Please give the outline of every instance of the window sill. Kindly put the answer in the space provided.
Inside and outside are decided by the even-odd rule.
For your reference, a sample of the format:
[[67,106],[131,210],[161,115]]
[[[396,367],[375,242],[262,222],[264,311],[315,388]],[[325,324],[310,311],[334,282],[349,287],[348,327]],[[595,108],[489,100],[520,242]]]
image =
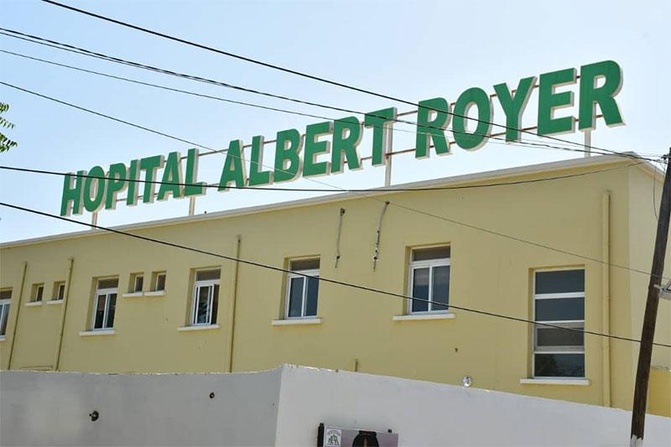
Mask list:
[[166,295],[166,291],[164,290],[161,290],[157,291],[149,291],[144,293],[144,296],[151,297],[161,296],[165,296]]
[[219,325],[215,324],[213,325],[196,325],[180,327],[177,328],[177,331],[181,332],[196,331],[213,330],[218,329],[221,327]]
[[38,301],[40,302],[31,302],[25,303],[25,306],[28,307],[37,307],[42,305],[42,301]]
[[1,337],[0,335],[0,342],[4,342],[6,338],[3,334]]
[[448,312],[446,313],[431,313],[419,314],[397,315],[393,316],[393,321],[412,321],[435,320],[453,319],[457,317],[454,313]]
[[272,320],[271,322],[272,326],[310,325],[317,325],[323,323],[323,318],[312,317],[308,318],[293,318],[277,320]]
[[143,297],[143,292],[128,292],[130,293],[125,293],[121,294],[121,297],[124,298]]
[[114,329],[105,329],[101,330],[97,330],[83,331],[78,334],[83,337],[92,336],[104,336],[113,335],[116,333]]
[[564,379],[560,378],[525,378],[520,380],[520,384],[525,385],[554,385],[577,386],[586,386],[590,385],[590,380],[582,378],[568,378]]
[[60,299],[52,299],[54,300],[47,301],[47,305],[51,305],[62,304],[64,300]]

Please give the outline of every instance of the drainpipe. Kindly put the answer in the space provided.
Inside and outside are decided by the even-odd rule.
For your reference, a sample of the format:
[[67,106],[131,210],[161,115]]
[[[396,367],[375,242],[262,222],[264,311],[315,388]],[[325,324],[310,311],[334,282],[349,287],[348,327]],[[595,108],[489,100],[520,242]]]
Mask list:
[[[610,191],[604,191],[602,198],[602,289],[601,331],[606,334],[610,334],[610,225]],[[611,390],[612,386],[611,377],[611,342],[609,337],[602,337],[602,396],[603,406],[612,407],[611,396]]]
[[74,257],[69,257],[69,264],[65,294],[63,306],[63,310],[61,316],[60,328],[58,344],[56,356],[55,366],[54,370],[59,372],[60,368],[60,360],[61,356],[64,333],[64,329],[67,312],[67,307],[69,303],[70,299],[71,282],[72,278],[73,271]]
[[15,318],[12,332],[9,352],[8,359],[8,364],[7,369],[11,371],[11,365],[14,348],[17,329],[19,321],[20,312],[22,305],[22,299],[25,283],[28,265],[28,262],[24,261],[23,265],[23,269],[21,283],[16,309],[16,318]]
[[229,347],[228,370],[229,373],[233,371],[234,338],[235,336],[236,309],[238,289],[239,269],[239,262],[236,260],[240,258],[241,238],[239,234],[236,238],[235,263],[234,267],[233,290],[231,312],[231,316],[229,320],[230,333],[229,336]]

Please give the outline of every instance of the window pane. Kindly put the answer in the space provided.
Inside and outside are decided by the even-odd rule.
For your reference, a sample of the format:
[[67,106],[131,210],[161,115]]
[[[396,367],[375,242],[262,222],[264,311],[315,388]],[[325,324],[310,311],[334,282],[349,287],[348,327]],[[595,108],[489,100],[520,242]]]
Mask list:
[[196,274],[196,281],[200,281],[211,280],[220,279],[220,271],[221,270],[218,269],[214,270],[210,270],[198,271]]
[[65,284],[59,284],[57,294],[57,300],[62,300],[64,299],[65,291]]
[[315,277],[311,277],[307,279],[307,297],[306,312],[304,316],[317,316],[318,293],[319,283],[319,279]]
[[307,270],[318,270],[320,266],[320,259],[310,259],[308,260],[296,260],[290,262],[290,270],[294,271]]
[[161,291],[165,290],[166,274],[158,274],[156,278],[156,291]]
[[555,321],[578,320],[584,320],[584,298],[562,298],[560,299],[539,299],[535,300],[535,317],[536,321]]
[[412,255],[412,260],[415,261],[431,260],[436,259],[446,259],[450,257],[450,247],[431,247],[433,248],[419,249],[413,250]]
[[217,319],[218,305],[219,285],[215,284],[213,288],[212,308],[211,312],[211,316],[210,323],[212,324],[216,324]]
[[0,335],[5,335],[6,333],[6,329],[7,323],[10,306],[9,302],[5,304],[1,304],[0,307]]
[[12,291],[11,289],[0,290],[0,300],[7,300],[11,299]]
[[98,281],[98,289],[118,288],[118,278],[114,278],[112,279],[102,279]]
[[94,322],[94,328],[97,329],[103,328],[104,319],[104,315],[106,300],[106,295],[98,295],[97,298],[95,313]]
[[555,293],[584,292],[584,270],[569,270],[540,272],[536,272],[535,294]]
[[584,346],[584,333],[577,331],[582,329],[582,327],[576,327],[577,330],[573,330],[536,326],[536,343],[537,347],[566,346]]
[[[429,268],[415,268],[413,272],[412,297],[417,298],[428,300],[429,296]],[[428,311],[428,303],[425,301],[412,300],[412,312],[421,312]]]
[[204,286],[202,287],[198,287],[197,292],[196,314],[194,323],[199,324],[207,324],[207,316],[208,304],[209,298],[210,286]]
[[290,279],[289,307],[288,317],[302,317],[302,299],[303,291],[304,277],[294,277]]
[[38,286],[36,290],[36,294],[35,299],[36,302],[40,302],[42,301],[44,288],[43,286]]
[[433,293],[432,298],[432,310],[447,310],[448,307],[440,304],[447,304],[449,297],[449,279],[450,267],[448,266],[433,267],[432,289]]
[[135,277],[134,286],[134,292],[141,292],[143,289],[143,276],[138,275],[138,276]]
[[534,377],[585,377],[584,354],[535,354],[535,366]]
[[115,307],[117,294],[116,293],[112,293],[108,295],[108,308],[107,319],[105,327],[108,328],[112,328],[113,326],[114,319],[115,313]]

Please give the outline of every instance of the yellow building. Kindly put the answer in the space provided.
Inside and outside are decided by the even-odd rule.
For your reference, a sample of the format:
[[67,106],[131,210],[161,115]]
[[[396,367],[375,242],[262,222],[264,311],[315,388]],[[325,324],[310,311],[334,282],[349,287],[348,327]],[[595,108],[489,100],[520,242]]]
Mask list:
[[[159,372],[258,371],[289,363],[449,383],[627,409],[631,408],[639,344],[598,334],[639,339],[656,229],[655,200],[659,200],[662,180],[651,165],[623,157],[594,157],[403,185],[418,191],[379,191],[363,194],[347,193],[280,204],[117,227],[115,233],[97,230],[2,244],[0,286],[3,336],[0,343],[1,369],[14,369],[128,373]],[[654,346],[648,411],[670,416],[671,348]],[[660,301],[655,342],[671,345],[671,302]],[[533,326],[531,319],[554,326]]]

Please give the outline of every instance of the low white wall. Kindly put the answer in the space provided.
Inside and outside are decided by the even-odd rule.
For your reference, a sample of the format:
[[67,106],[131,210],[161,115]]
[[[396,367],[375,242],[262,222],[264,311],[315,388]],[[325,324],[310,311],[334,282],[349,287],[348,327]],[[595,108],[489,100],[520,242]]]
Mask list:
[[[122,375],[5,371],[0,374],[0,446],[22,445],[121,446],[151,445],[156,446],[187,446],[222,445],[251,446],[270,445],[274,444],[280,377],[280,370],[243,374]],[[94,422],[88,415],[94,411],[99,411],[99,419]]]
[[[318,424],[385,431],[389,428],[398,433],[400,446],[472,446],[629,446],[630,413],[626,411],[454,386],[350,372],[340,372],[285,365],[280,369],[256,373],[148,375],[117,375],[12,371],[0,372],[0,445],[104,445],[127,446],[131,445],[316,446]],[[647,415],[645,446],[667,446],[671,444],[671,419]],[[88,415],[94,411],[99,411],[99,419],[94,422]]]
[[[285,366],[281,386],[276,446],[315,445],[318,425],[321,421],[328,425],[384,431],[390,429],[399,434],[399,446],[629,446],[631,412],[621,410],[455,386],[342,371],[341,372]],[[645,446],[671,446],[671,419],[647,414],[646,419]]]

